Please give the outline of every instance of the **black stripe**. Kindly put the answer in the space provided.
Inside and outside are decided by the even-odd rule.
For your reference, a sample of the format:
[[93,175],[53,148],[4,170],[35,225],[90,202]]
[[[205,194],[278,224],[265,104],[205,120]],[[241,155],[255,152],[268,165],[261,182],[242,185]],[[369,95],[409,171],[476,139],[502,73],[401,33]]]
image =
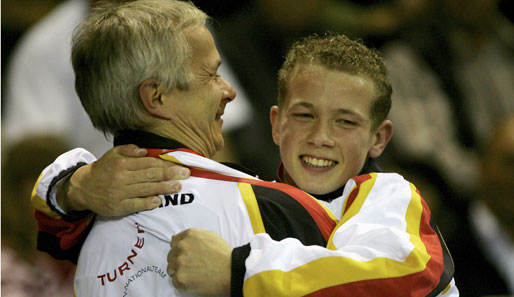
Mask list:
[[81,167],[88,164],[84,162],[80,162],[75,165],[60,172],[57,176],[53,178],[49,185],[46,195],[46,202],[49,208],[61,216],[64,221],[71,222],[84,218],[91,212],[86,210],[87,211],[71,212],[66,214],[58,210],[55,205],[53,205],[51,198],[50,200],[50,195],[53,189],[60,181],[69,177],[77,170]]
[[37,250],[48,253],[50,255],[54,258],[60,260],[70,260],[73,264],[77,264],[79,254],[82,247],[86,238],[87,238],[86,234],[88,234],[92,228],[93,222],[91,222],[86,230],[82,233],[83,235],[79,241],[74,246],[67,250],[63,250],[60,246],[61,238],[57,237],[53,234],[45,232],[39,231],[37,237]]
[[242,297],[243,293],[244,277],[246,270],[245,262],[249,255],[251,251],[250,243],[246,245],[234,248],[232,252],[231,260],[232,258],[231,267],[231,286],[230,297]]
[[446,288],[451,281],[454,275],[455,269],[453,260],[449,251],[440,232],[438,227],[435,222],[432,216],[430,222],[431,227],[437,234],[442,248],[443,254],[444,266],[444,270],[441,276],[440,281],[437,287],[431,292],[426,297],[431,297],[436,296]]
[[281,240],[285,238],[292,237],[299,239],[305,245],[313,245],[326,246],[326,241],[316,223],[307,210],[296,200],[287,194],[279,190],[262,186],[252,185],[257,201],[259,207],[266,232],[275,240]]

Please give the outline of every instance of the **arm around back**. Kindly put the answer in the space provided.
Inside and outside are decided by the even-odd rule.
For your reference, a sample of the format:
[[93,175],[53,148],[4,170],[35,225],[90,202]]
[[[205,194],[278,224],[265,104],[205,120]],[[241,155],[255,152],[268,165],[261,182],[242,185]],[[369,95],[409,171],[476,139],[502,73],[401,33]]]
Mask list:
[[[179,180],[189,177],[188,169],[170,162],[154,158],[146,157],[147,151],[134,145],[125,145],[111,149],[98,160],[90,153],[83,149],[75,149],[63,154],[43,171],[35,186],[32,196],[32,203],[34,207],[39,230],[38,237],[38,249],[49,253],[56,258],[76,261],[81,243],[87,234],[89,225],[94,216],[94,212],[107,216],[119,216],[157,207],[161,201],[154,203],[159,193],[172,193],[180,191],[180,182],[171,179]],[[70,251],[77,248],[79,249],[72,253]]]

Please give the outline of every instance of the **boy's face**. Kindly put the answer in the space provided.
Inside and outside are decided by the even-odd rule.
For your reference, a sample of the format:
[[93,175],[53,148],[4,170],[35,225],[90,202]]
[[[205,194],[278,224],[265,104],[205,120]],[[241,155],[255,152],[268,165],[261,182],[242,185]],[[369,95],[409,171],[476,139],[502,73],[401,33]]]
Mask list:
[[358,174],[366,161],[369,152],[371,157],[378,157],[382,151],[377,153],[375,149],[377,136],[372,129],[372,122],[370,112],[375,90],[371,80],[357,76],[315,65],[302,65],[292,78],[283,105],[280,109],[276,106],[272,107],[270,114],[274,141],[280,148],[281,157],[285,170],[284,178],[287,183],[292,184],[307,192],[314,194],[325,194],[333,191],[341,187],[351,178]]

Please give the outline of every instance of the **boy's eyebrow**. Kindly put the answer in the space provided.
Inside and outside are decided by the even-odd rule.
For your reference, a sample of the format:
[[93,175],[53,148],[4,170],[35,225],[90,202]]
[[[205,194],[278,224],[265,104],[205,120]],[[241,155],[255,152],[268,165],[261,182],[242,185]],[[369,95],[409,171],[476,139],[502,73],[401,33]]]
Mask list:
[[349,115],[358,117],[360,119],[365,120],[365,117],[359,113],[356,112],[352,110],[343,108],[340,108],[336,110],[337,115],[338,114]]
[[[354,110],[343,108],[338,108],[335,112],[336,114],[341,115],[349,115],[354,116],[362,120],[365,120],[365,117],[359,113],[355,112]],[[295,107],[298,106],[310,109],[314,108],[314,105],[310,103],[301,101],[303,102],[298,102],[292,105],[291,107]]]
[[292,107],[299,106],[307,108],[312,108],[314,107],[313,104],[306,102],[299,102],[294,104],[293,103]]
[[349,109],[341,108],[340,108],[336,110],[336,113],[344,114],[348,114],[357,115],[357,113]]

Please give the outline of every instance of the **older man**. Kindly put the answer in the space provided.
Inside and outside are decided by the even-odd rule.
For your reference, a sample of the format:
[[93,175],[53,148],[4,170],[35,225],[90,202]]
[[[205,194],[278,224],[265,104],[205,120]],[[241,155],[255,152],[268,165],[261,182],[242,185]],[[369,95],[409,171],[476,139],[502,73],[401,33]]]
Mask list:
[[[154,156],[190,167],[192,177],[182,183],[182,192],[162,196],[160,208],[116,219],[98,216],[80,252],[75,280],[75,292],[77,296],[177,296],[182,295],[170,283],[166,270],[165,259],[172,236],[189,228],[199,228],[220,234],[231,247],[246,244],[255,233],[263,233],[276,239],[295,237],[304,244],[324,246],[335,224],[333,217],[312,197],[288,185],[264,182],[244,173],[208,159],[223,147],[222,116],[226,105],[235,98],[235,90],[216,72],[221,62],[212,37],[204,25],[207,16],[190,3],[166,0],[142,0],[129,3],[99,7],[77,29],[73,37],[72,57],[78,95],[94,126],[103,132],[114,135],[114,145],[133,143],[145,147]],[[65,167],[72,158],[86,154],[83,150],[77,149],[60,157],[56,162]],[[70,199],[70,208],[81,210],[83,206]],[[35,200],[47,195],[39,188]],[[40,219],[52,220],[39,212]],[[230,283],[230,278],[220,282]]]
[[[190,292],[202,294],[228,294],[230,289],[226,280],[230,279],[231,295],[260,296],[301,296],[306,295],[343,296],[347,295],[370,296],[458,296],[457,290],[452,280],[453,265],[442,239],[431,219],[429,210],[416,188],[398,175],[379,173],[374,160],[381,154],[392,135],[392,123],[385,119],[389,110],[391,89],[383,63],[377,54],[364,46],[343,36],[312,37],[304,39],[293,46],[280,73],[279,104],[270,110],[274,141],[280,146],[283,165],[280,170],[283,180],[314,194],[330,208],[340,221],[332,233],[326,247],[308,246],[294,240],[277,241],[262,233],[250,238],[249,244],[233,248],[216,234],[195,229],[180,233],[172,241],[168,269],[176,286]],[[40,183],[37,189],[44,188],[44,183]],[[51,178],[55,173],[42,175]]]

